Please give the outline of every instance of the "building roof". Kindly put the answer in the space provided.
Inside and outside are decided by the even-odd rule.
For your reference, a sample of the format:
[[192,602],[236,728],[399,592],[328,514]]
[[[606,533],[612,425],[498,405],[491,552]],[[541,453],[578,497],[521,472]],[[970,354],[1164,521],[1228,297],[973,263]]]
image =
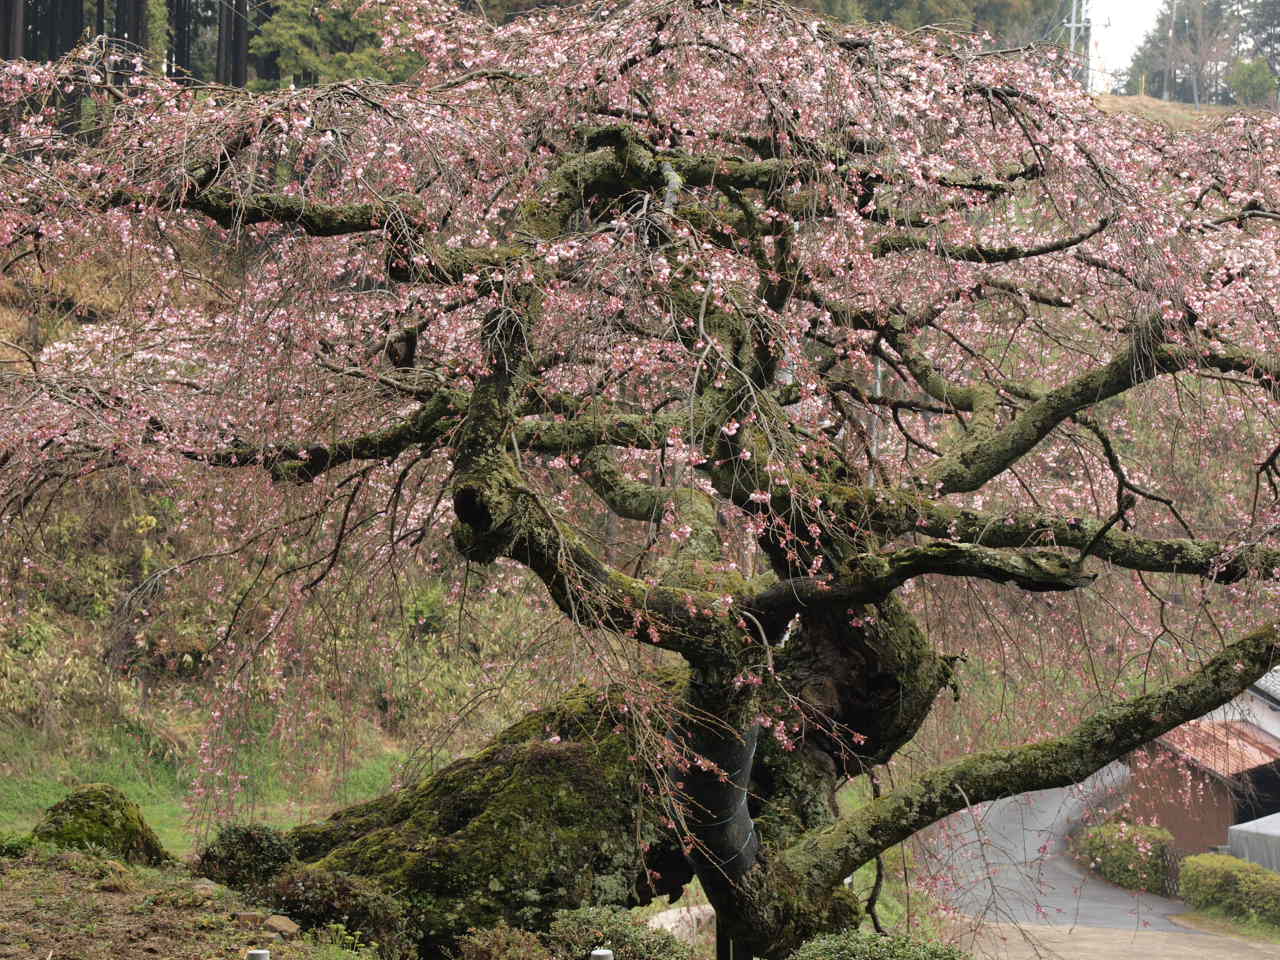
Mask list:
[[1230,778],[1245,772],[1280,760],[1280,740],[1253,724],[1243,720],[1215,721],[1198,720],[1189,722],[1161,736],[1158,741],[1199,766],[1223,778]]
[[1253,688],[1280,706],[1280,668],[1276,668],[1264,675],[1251,686]]

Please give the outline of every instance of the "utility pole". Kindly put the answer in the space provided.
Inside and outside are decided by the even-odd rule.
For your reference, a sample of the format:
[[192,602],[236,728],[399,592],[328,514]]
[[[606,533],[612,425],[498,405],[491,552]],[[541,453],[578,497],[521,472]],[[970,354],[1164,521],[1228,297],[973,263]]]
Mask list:
[[1072,0],[1070,19],[1067,23],[1070,53],[1079,65],[1078,70],[1078,79],[1087,91],[1091,81],[1089,49],[1091,42],[1091,22],[1089,14],[1089,0]]
[[1174,24],[1176,19],[1177,0],[1170,0],[1169,21],[1167,36],[1165,80],[1163,94],[1163,99],[1167,101],[1172,100],[1173,71]]

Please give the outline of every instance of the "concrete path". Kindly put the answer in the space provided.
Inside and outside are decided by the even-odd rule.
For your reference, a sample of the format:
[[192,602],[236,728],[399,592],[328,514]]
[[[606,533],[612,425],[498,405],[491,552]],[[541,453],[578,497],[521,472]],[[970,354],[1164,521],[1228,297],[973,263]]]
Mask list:
[[1180,933],[1125,930],[1110,928],[1030,925],[984,924],[977,936],[963,936],[957,944],[977,957],[993,960],[1037,960],[1053,958],[1064,960],[1280,960],[1280,946],[1184,930]]
[[1066,855],[1066,837],[1090,809],[1096,809],[1106,795],[1122,787],[1128,773],[1122,765],[1112,764],[1079,786],[1040,791],[970,808],[952,820],[954,854],[948,863],[957,886],[948,898],[962,914],[989,921],[1028,924],[1079,926],[1186,934],[1186,930],[1168,919],[1187,908],[1179,901],[1123,890],[1080,868]]
[[971,808],[956,816],[949,824],[953,838],[948,864],[956,885],[946,895],[971,927],[960,943],[977,956],[1013,960],[1055,956],[1070,960],[1280,960],[1280,947],[1197,931],[1175,920],[1188,909],[1181,901],[1123,890],[1080,868],[1066,855],[1066,837],[1088,809],[1095,809],[1106,794],[1122,786],[1127,773],[1118,763],[1101,771],[1083,785],[1028,794]]

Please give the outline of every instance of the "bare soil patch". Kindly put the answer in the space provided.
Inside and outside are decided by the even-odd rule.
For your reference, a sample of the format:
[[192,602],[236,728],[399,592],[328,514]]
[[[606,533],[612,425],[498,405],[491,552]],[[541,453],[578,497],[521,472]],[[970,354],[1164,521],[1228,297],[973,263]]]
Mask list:
[[18,860],[0,859],[0,958],[36,957],[42,960],[101,960],[153,956],[167,960],[207,960],[243,957],[249,948],[270,948],[273,960],[302,960],[316,957],[316,946],[304,941],[284,942],[232,915],[251,912],[250,906],[234,892],[192,877],[185,868],[141,869],[75,852],[32,852]]

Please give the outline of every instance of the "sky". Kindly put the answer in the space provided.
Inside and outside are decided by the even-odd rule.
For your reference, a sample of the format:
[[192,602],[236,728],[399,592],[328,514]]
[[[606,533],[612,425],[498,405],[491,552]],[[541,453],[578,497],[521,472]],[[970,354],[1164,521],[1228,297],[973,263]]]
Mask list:
[[[1094,70],[1107,74],[1114,74],[1126,68],[1133,54],[1155,22],[1162,0],[1091,0],[1090,7],[1094,40],[1091,52]],[[1104,78],[1095,76],[1092,86],[1096,89],[1104,89],[1111,84]]]

